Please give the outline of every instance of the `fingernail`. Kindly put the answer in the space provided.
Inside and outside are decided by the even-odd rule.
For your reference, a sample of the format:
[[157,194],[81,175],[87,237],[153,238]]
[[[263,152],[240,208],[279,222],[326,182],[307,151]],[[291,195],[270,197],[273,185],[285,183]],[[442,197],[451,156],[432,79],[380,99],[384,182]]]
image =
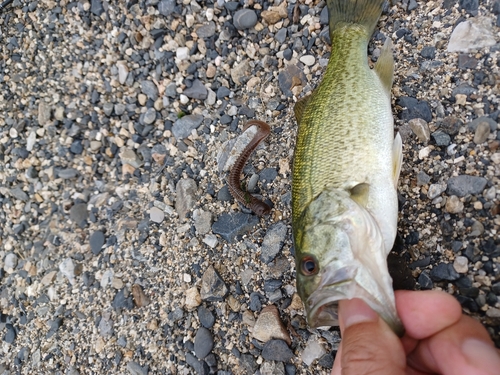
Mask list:
[[462,351],[471,367],[477,369],[484,369],[486,373],[496,374],[500,366],[500,355],[494,347],[486,342],[475,339],[467,339],[462,345]]
[[351,300],[344,300],[339,302],[339,314],[341,322],[343,323],[344,329],[353,325],[366,322],[375,322],[379,320],[378,314],[371,309],[365,302],[360,299],[353,299]]

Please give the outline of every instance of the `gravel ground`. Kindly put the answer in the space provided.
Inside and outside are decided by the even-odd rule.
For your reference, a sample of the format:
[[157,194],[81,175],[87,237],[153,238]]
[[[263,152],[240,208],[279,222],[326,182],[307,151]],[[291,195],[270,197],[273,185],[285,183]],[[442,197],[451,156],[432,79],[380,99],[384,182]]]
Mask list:
[[[290,171],[296,127],[292,104],[318,84],[330,53],[325,1],[223,2],[186,0],[76,1],[58,0],[14,1],[0,11],[0,221],[0,374],[328,374],[340,340],[337,329],[308,330],[296,289],[290,222]],[[404,163],[400,183],[400,235],[390,262],[398,288],[442,289],[457,297],[466,312],[483,322],[498,345],[500,325],[500,164],[498,119],[500,52],[500,0],[440,0],[434,1],[392,0],[387,5],[368,50],[374,62],[386,37],[394,42],[396,69],[393,93],[395,124],[404,139]],[[274,204],[271,215],[261,220],[233,201],[225,184],[227,170],[246,139],[240,136],[246,119],[267,120],[273,131],[244,170],[250,188]]]

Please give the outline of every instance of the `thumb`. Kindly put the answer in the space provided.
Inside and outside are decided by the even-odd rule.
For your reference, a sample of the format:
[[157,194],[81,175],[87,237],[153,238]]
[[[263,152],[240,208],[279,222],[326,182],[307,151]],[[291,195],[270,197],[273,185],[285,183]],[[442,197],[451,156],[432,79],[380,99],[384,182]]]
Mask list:
[[400,340],[383,320],[364,302],[358,299],[344,300],[339,302],[339,317],[342,336],[341,348],[336,359],[333,374],[352,375],[397,375],[404,374],[406,366],[406,357]]

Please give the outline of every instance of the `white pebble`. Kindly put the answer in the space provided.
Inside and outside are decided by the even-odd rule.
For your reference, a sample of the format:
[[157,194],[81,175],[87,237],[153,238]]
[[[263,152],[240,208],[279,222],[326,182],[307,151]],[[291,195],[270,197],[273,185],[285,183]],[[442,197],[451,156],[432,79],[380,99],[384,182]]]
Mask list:
[[152,207],[150,210],[150,220],[157,223],[161,223],[164,219],[165,216],[164,211],[156,207]]
[[310,66],[314,65],[315,61],[315,57],[311,55],[305,55],[300,58],[300,61],[306,65],[306,66]]
[[181,47],[176,50],[176,57],[181,60],[185,60],[188,59],[189,55],[189,49],[186,47]]
[[215,248],[217,246],[218,242],[217,238],[215,235],[211,234],[207,234],[203,239],[203,242],[211,248]]
[[189,102],[189,98],[185,95],[184,94],[180,94],[180,100],[181,104],[187,104]]
[[17,265],[18,259],[17,255],[13,253],[9,253],[5,256],[3,269],[9,274],[13,272]]
[[18,137],[18,133],[16,129],[14,128],[10,128],[9,133],[10,138],[14,139]]
[[468,259],[464,256],[457,256],[454,261],[453,266],[456,272],[461,273],[467,273],[468,271]]
[[310,366],[314,360],[323,356],[326,352],[323,346],[318,341],[317,337],[313,335],[309,339],[301,355],[302,361],[308,366]]
[[71,258],[66,258],[60,263],[59,268],[60,272],[65,276],[66,276],[71,285],[74,285],[75,281],[75,276],[74,272],[75,268],[74,264]]
[[206,17],[208,21],[212,21],[214,17],[214,9],[212,8],[208,8],[206,12]]
[[112,269],[108,269],[103,273],[100,284],[103,289],[107,288],[108,286],[112,284],[114,275],[114,273]]
[[420,160],[422,160],[428,157],[431,151],[431,148],[428,146],[423,148],[419,151],[419,155],[418,156]]

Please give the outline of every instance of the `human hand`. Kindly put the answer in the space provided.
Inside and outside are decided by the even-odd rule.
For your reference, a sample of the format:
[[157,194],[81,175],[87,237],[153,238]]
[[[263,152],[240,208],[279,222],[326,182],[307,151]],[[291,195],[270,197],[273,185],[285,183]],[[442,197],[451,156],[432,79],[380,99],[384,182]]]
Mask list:
[[500,353],[494,346],[485,328],[478,322],[472,318],[462,314],[461,307],[454,297],[444,292],[434,291],[396,291],[396,308],[406,330],[405,336],[398,338],[384,321],[360,299],[339,301],[339,315],[342,340],[332,371],[332,375],[391,375],[395,374],[418,375],[428,374],[451,375],[500,375]]

